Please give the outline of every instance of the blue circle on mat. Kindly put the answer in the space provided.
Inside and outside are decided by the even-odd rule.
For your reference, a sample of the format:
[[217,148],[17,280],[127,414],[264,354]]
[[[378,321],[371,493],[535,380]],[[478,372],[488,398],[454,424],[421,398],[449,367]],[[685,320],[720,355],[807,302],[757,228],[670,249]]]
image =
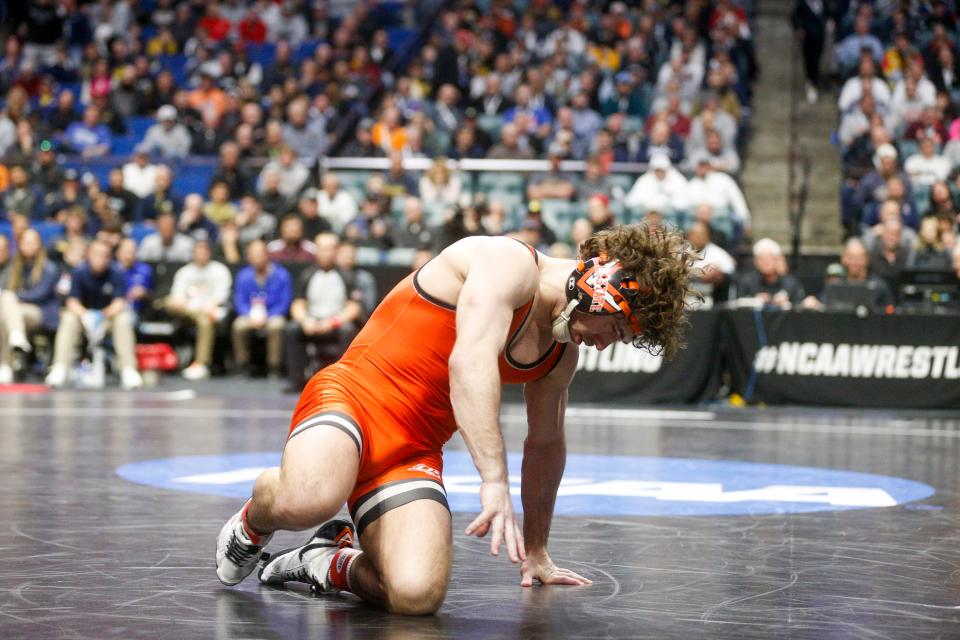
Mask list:
[[[556,515],[665,516],[746,515],[783,514],[888,507],[924,499],[936,493],[930,485],[905,479],[840,470],[747,462],[673,458],[569,454],[556,505]],[[280,454],[265,452],[157,459],[127,464],[116,470],[119,476],[131,482],[167,489],[237,498],[249,497],[254,479],[264,468],[279,465]],[[458,512],[477,512],[479,479],[468,453],[461,451],[444,453],[444,481],[451,510]],[[508,454],[515,505],[520,510],[520,454]]]

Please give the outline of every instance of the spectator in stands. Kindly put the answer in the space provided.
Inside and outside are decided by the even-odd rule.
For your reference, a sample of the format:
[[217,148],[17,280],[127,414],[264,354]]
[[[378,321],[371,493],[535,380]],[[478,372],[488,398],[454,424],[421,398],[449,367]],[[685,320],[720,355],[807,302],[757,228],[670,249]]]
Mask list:
[[228,222],[235,222],[238,211],[236,206],[230,200],[229,187],[226,182],[213,182],[210,188],[210,199],[203,207],[203,216],[219,227]]
[[134,152],[132,160],[123,165],[122,169],[123,183],[127,190],[132,193],[138,198],[145,199],[154,194],[156,183],[157,166],[150,163],[149,154],[142,148],[138,147]]
[[643,85],[636,82],[633,72],[627,71],[620,71],[614,75],[614,89],[603,102],[602,109],[602,115],[608,116],[614,113],[621,113],[631,117],[646,118],[649,108],[649,97],[644,94]]
[[436,159],[428,170],[421,177],[419,181],[419,194],[423,204],[452,205],[459,200],[462,190],[462,183],[458,172],[451,172],[449,168],[445,157],[441,156]]
[[51,141],[45,139],[40,141],[30,167],[30,171],[34,182],[44,195],[43,200],[46,204],[46,197],[49,193],[57,191],[61,187],[63,180],[63,171],[59,165],[54,147]]
[[742,275],[737,285],[737,298],[757,298],[764,306],[783,309],[800,304],[804,297],[804,291],[801,283],[788,273],[781,273],[784,256],[779,244],[770,238],[763,238],[755,243],[753,249],[754,269]]
[[137,242],[131,238],[124,238],[116,249],[116,261],[124,271],[126,287],[126,299],[131,313],[134,326],[136,327],[139,315],[153,291],[153,272],[150,266],[137,260]]
[[425,223],[422,203],[420,199],[414,196],[407,196],[404,201],[403,214],[403,223],[393,233],[394,246],[401,248],[419,249],[425,247],[432,247],[434,242],[434,231]]
[[838,134],[841,144],[846,147],[852,144],[854,140],[867,132],[878,117],[882,120],[882,115],[876,110],[876,101],[871,93],[866,93],[859,99],[859,108],[848,111],[841,118]]
[[25,166],[17,164],[11,167],[9,173],[9,185],[2,199],[4,209],[9,214],[15,212],[23,213],[31,218],[38,209],[38,205],[41,199],[38,189],[31,183],[30,174]]
[[796,0],[791,17],[791,24],[801,41],[806,81],[806,99],[811,104],[817,102],[820,85],[820,67],[822,53],[826,36],[829,13],[828,7],[820,0]]
[[255,332],[265,332],[267,347],[266,362],[269,375],[279,375],[282,369],[283,359],[284,333],[293,293],[292,277],[285,268],[269,261],[266,245],[262,240],[254,240],[246,247],[247,266],[238,273],[234,295],[234,309],[237,315],[232,325],[233,354],[238,367],[246,369],[251,365],[250,342]]
[[930,79],[936,87],[939,92],[951,93],[960,90],[960,66],[957,61],[954,50],[949,46],[941,46],[937,52],[936,58],[930,69]]
[[309,179],[309,171],[306,166],[297,161],[295,151],[289,145],[282,145],[279,150],[277,159],[271,161],[266,164],[261,172],[258,184],[257,192],[264,195],[267,191],[267,182],[266,178],[270,173],[275,172],[279,178],[278,190],[285,198],[292,199],[296,198],[302,189],[306,186]]
[[291,320],[286,329],[286,351],[288,375],[291,390],[299,392],[305,384],[307,363],[306,344],[311,343],[317,344],[320,350],[321,365],[328,364],[340,357],[356,334],[358,321],[362,315],[363,291],[336,268],[336,259],[338,240],[334,234],[323,234],[317,237],[316,265],[302,274],[297,284],[291,309]]
[[60,212],[71,207],[77,206],[86,211],[89,206],[89,200],[84,189],[80,186],[79,173],[74,169],[66,169],[63,175],[64,179],[58,189],[47,194],[44,200],[45,209],[44,217],[48,219],[59,218]]
[[240,205],[236,220],[236,224],[238,228],[238,242],[244,246],[257,239],[267,242],[274,237],[277,225],[277,220],[273,215],[263,211],[259,201],[253,195],[246,195],[240,201]]
[[904,167],[913,185],[931,185],[936,182],[945,181],[951,172],[951,165],[949,160],[942,155],[937,154],[936,143],[935,139],[928,135],[922,135],[918,141],[919,152],[907,158]]
[[332,231],[332,226],[330,222],[319,214],[318,195],[318,190],[310,188],[302,192],[298,200],[298,213],[304,225],[304,233],[305,237],[315,237],[321,233]]
[[689,205],[689,184],[685,177],[673,167],[667,155],[663,154],[656,154],[650,159],[649,170],[638,178],[628,193],[624,201],[625,206],[635,209],[680,210],[686,209]]
[[106,206],[112,217],[122,223],[132,222],[138,217],[140,201],[138,197],[126,188],[122,168],[114,168],[109,172],[107,189],[103,192],[106,197]]
[[192,132],[191,154],[209,156],[217,153],[221,145],[226,139],[226,128],[216,110],[208,108],[202,111],[199,125],[194,128]]
[[369,192],[367,198],[361,203],[358,215],[344,228],[343,237],[357,244],[357,246],[373,248],[380,250],[388,250],[394,246],[394,242],[389,211],[390,199],[386,194],[376,195]]
[[737,122],[730,114],[720,108],[717,95],[711,91],[706,91],[703,96],[701,102],[701,112],[692,120],[690,133],[686,141],[686,152],[687,158],[706,149],[706,133],[712,130],[719,132],[724,147],[732,147],[736,144],[737,134]]
[[945,245],[943,234],[939,227],[937,218],[933,216],[927,216],[921,221],[918,233],[918,239],[907,261],[907,268],[919,270],[948,270],[951,266],[951,257]]
[[291,101],[287,106],[287,121],[283,127],[283,135],[284,143],[292,148],[301,161],[311,164],[327,151],[326,120],[321,114],[310,114],[308,99],[305,95]]
[[214,76],[207,70],[202,68],[200,72],[200,79],[199,86],[188,94],[187,102],[190,107],[201,114],[208,110],[212,111],[218,119],[222,117],[227,107],[227,96],[220,88],[216,86]]
[[598,157],[594,156],[587,159],[585,163],[585,170],[577,185],[578,194],[580,198],[593,194],[602,193],[609,197],[616,194],[618,200],[623,197],[623,189],[618,185],[616,186],[612,184],[608,175],[603,172],[602,163]]
[[[827,284],[822,295],[823,301],[828,301],[831,296],[831,289],[840,285],[861,285],[870,291],[872,308],[878,310],[890,310],[895,301],[891,290],[886,280],[870,272],[870,257],[864,244],[859,238],[853,237],[846,241],[841,258],[841,263],[845,270],[845,276]],[[824,308],[809,298],[804,305],[810,308]]]
[[274,169],[261,173],[262,183],[262,189],[258,189],[259,201],[264,211],[278,218],[282,217],[294,210],[295,206],[295,198],[289,197],[280,191],[281,181],[280,173]]
[[704,295],[704,305],[708,308],[715,302],[725,301],[728,287],[736,269],[736,263],[732,256],[722,248],[712,242],[710,228],[706,223],[697,221],[693,223],[687,232],[687,237],[694,250],[698,252],[700,257],[694,264],[695,268],[701,270],[695,286],[697,290]]
[[112,136],[108,128],[102,123],[100,110],[94,106],[88,106],[85,110],[81,121],[71,123],[64,133],[63,142],[72,151],[81,155],[85,158],[92,158],[109,154],[112,146]]
[[682,139],[671,131],[668,121],[662,119],[658,119],[651,125],[649,135],[641,142],[637,156],[637,162],[648,163],[652,157],[659,154],[667,156],[673,164],[678,165],[684,160],[684,144]]
[[534,159],[534,155],[529,146],[520,146],[520,137],[518,129],[515,124],[509,123],[501,127],[500,136],[500,142],[491,147],[486,156],[489,159],[512,160],[525,160]]
[[193,254],[194,241],[191,237],[178,231],[176,217],[172,211],[161,211],[156,219],[156,233],[146,236],[140,244],[137,254],[138,259],[148,262],[188,262]]
[[888,198],[887,189],[887,182],[890,177],[899,176],[903,182],[906,197],[912,201],[912,186],[905,173],[900,172],[897,165],[898,151],[890,144],[884,144],[877,148],[873,158],[875,170],[865,175],[859,182],[854,199],[857,207],[860,211],[862,216],[867,206],[872,203],[878,205]]
[[862,238],[869,251],[873,250],[879,242],[887,222],[895,220],[900,223],[902,228],[899,234],[903,252],[906,256],[911,251],[917,240],[917,235],[913,228],[904,225],[900,202],[895,200],[887,200],[880,207],[878,224],[863,233]]
[[171,316],[196,327],[196,337],[194,359],[182,372],[183,377],[189,381],[209,378],[217,327],[227,314],[232,280],[230,269],[221,263],[212,260],[211,247],[209,241],[199,240],[194,244],[192,261],[182,267],[175,273],[170,293],[164,304],[165,309]]
[[355,138],[349,141],[340,151],[337,155],[343,157],[383,157],[386,155],[382,147],[373,142],[372,129],[374,125],[372,120],[364,118],[358,125],[355,134]]
[[[558,240],[556,233],[544,219],[543,212],[543,204],[538,200],[530,200],[527,204],[526,214],[520,226],[529,229],[534,229],[545,247],[553,246]],[[465,228],[470,232],[463,235],[478,235],[478,231],[482,234],[482,228],[479,230],[473,228],[470,224],[472,216],[466,215]],[[447,246],[452,243],[447,243],[443,246]],[[473,210],[471,207],[469,213]]]
[[907,266],[910,250],[903,242],[903,233],[904,227],[898,217],[883,221],[879,236],[868,256],[871,267],[871,272],[884,279],[892,290],[896,288],[900,274]]
[[[36,230],[29,229],[21,235],[17,248],[17,254],[6,268],[0,267],[0,385],[13,382],[13,366],[14,350],[25,354],[33,349],[27,336],[38,329],[55,330],[58,324],[60,303],[55,291],[60,269],[48,257],[40,236]],[[1,236],[4,249],[0,253],[4,252],[8,242],[5,236]]]
[[862,50],[868,50],[871,58],[878,64],[883,57],[883,49],[881,41],[870,32],[870,16],[863,13],[858,13],[854,20],[854,32],[843,39],[835,46],[834,55],[834,62],[841,71],[852,68],[860,60]]
[[[906,225],[914,229],[918,229],[920,217],[912,198],[907,196],[905,182],[899,175],[892,175],[887,180],[882,191],[876,191],[875,195],[898,203],[900,207],[901,220]],[[863,210],[861,223],[866,227],[871,227],[879,223],[879,214],[883,201],[879,202],[869,202]]]
[[324,174],[321,183],[322,189],[318,193],[317,198],[319,214],[331,224],[333,229],[339,233],[357,214],[357,204],[352,194],[346,190],[341,188],[339,179],[336,174],[329,172]]
[[[908,126],[921,119],[925,108],[935,106],[936,102],[936,92],[931,82],[921,75],[919,82],[913,74],[907,74],[895,87],[891,101],[888,122],[891,129],[895,131],[905,131]],[[929,87],[926,97],[920,88],[926,86],[919,83],[924,81]]]
[[211,179],[211,184],[222,181],[228,185],[230,199],[237,201],[252,192],[253,183],[250,175],[240,162],[240,148],[235,142],[229,141],[222,144],[219,149],[219,155],[220,161],[214,174]]
[[316,251],[316,247],[314,243],[304,238],[304,231],[303,222],[297,214],[288,214],[280,221],[279,238],[271,242],[267,246],[270,260],[280,262],[294,262],[307,263],[313,261]]
[[591,233],[596,233],[600,231],[608,229],[616,225],[616,219],[609,206],[610,202],[609,196],[603,193],[593,193],[587,200],[587,218],[591,226]]
[[458,89],[451,84],[444,84],[438,89],[430,116],[437,129],[451,136],[461,125],[463,121],[463,114],[458,105],[460,98]]
[[949,136],[947,128],[943,118],[943,111],[938,105],[924,108],[919,120],[909,124],[903,134],[903,138],[907,140],[916,140],[923,136],[933,137],[938,144],[944,140],[948,140]]
[[178,122],[177,108],[172,105],[168,104],[159,108],[157,112],[157,123],[149,127],[140,146],[146,153],[156,153],[165,158],[184,158],[190,153],[192,142],[190,133],[186,126]]
[[106,330],[111,330],[114,351],[120,364],[121,386],[126,389],[139,388],[143,383],[136,366],[135,336],[132,322],[125,299],[126,287],[124,274],[120,266],[112,263],[110,247],[102,241],[94,240],[87,249],[87,259],[72,272],[69,296],[61,314],[55,340],[53,364],[46,378],[46,383],[53,388],[62,387],[69,381],[71,368],[82,333],[86,333],[89,341],[95,343],[102,338]]
[[715,171],[722,171],[732,176],[738,175],[740,170],[741,164],[739,155],[734,148],[724,146],[723,140],[718,131],[714,130],[706,132],[706,148],[704,153],[710,158],[711,165]]
[[153,226],[158,215],[163,212],[175,213],[183,209],[183,200],[172,191],[173,173],[167,165],[156,165],[154,176],[154,188],[153,192],[140,201],[139,217],[142,222]]
[[362,307],[362,313],[358,320],[359,325],[364,324],[376,307],[379,301],[377,286],[374,276],[369,272],[357,267],[357,247],[350,242],[344,241],[339,244],[336,255],[336,267],[349,283],[351,280],[362,294],[360,302]]
[[688,193],[689,202],[693,205],[709,204],[714,212],[728,212],[742,229],[744,233],[748,233],[750,229],[750,210],[737,182],[727,174],[722,171],[717,171],[713,164],[714,159],[705,153],[693,158],[695,172],[694,176],[690,179]]
[[875,105],[878,111],[885,114],[891,102],[891,96],[889,88],[885,82],[876,76],[876,65],[867,54],[860,59],[858,75],[852,77],[845,82],[838,100],[838,108],[842,114],[847,112],[856,106],[864,95],[872,95],[875,101]]
[[572,174],[562,171],[560,165],[566,153],[566,149],[555,141],[550,147],[547,154],[550,165],[548,171],[536,173],[531,177],[527,189],[527,196],[529,200],[554,199],[571,200],[576,196],[577,190],[576,186],[577,180]]

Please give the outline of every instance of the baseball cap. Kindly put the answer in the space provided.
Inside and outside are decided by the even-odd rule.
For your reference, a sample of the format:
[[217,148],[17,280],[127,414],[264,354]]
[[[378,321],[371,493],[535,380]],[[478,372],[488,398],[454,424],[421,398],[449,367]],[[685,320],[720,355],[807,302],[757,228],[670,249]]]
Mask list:
[[664,154],[659,154],[659,153],[652,156],[650,160],[650,168],[656,170],[666,170],[671,168],[672,164],[669,158]]
[[895,159],[898,157],[898,153],[895,147],[888,143],[880,145],[876,151],[876,156],[879,158],[890,158]]
[[157,114],[157,118],[160,120],[175,120],[177,117],[177,112],[176,108],[172,105],[163,105],[158,109]]

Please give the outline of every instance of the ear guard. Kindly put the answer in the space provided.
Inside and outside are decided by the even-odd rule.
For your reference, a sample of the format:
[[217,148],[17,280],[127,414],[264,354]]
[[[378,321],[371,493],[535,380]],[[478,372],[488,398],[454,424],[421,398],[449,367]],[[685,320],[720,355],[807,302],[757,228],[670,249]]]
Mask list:
[[605,253],[586,261],[580,260],[567,281],[566,292],[568,303],[564,310],[553,323],[553,336],[557,341],[570,342],[569,321],[574,310],[596,315],[610,315],[622,313],[629,323],[635,335],[642,334],[642,328],[632,315],[632,309],[626,296],[626,292],[640,291],[640,285],[636,278],[625,273],[621,264],[615,260],[609,260]]

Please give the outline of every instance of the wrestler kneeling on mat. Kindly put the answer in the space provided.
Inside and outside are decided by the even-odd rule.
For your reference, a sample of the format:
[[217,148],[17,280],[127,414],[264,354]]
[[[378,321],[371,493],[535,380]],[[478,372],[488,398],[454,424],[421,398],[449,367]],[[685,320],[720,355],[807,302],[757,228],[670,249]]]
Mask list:
[[[575,372],[580,343],[602,350],[617,340],[670,355],[680,346],[694,255],[679,233],[642,226],[621,226],[597,233],[582,244],[580,260],[552,259],[513,239],[476,237],[458,241],[396,286],[381,303],[340,361],[318,372],[305,387],[293,416],[280,467],[264,471],[255,482],[252,499],[221,528],[216,550],[217,576],[225,584],[236,585],[254,570],[274,530],[303,530],[323,524],[303,547],[272,554],[258,573],[261,582],[272,585],[299,580],[326,594],[345,590],[397,614],[429,614],[441,607],[449,582],[452,557],[451,518],[442,481],[442,446],[459,429],[481,477],[481,512],[466,529],[466,535],[491,536],[490,551],[496,556],[503,546],[511,562],[520,563],[521,585],[544,584],[587,585],[590,580],[555,565],[547,552],[547,540],[566,455],[563,422],[568,386]],[[501,384],[523,383],[529,423],[522,464],[521,495],[524,514],[522,534],[512,507],[503,440],[499,424]],[[353,521],[331,520],[346,501]]]

